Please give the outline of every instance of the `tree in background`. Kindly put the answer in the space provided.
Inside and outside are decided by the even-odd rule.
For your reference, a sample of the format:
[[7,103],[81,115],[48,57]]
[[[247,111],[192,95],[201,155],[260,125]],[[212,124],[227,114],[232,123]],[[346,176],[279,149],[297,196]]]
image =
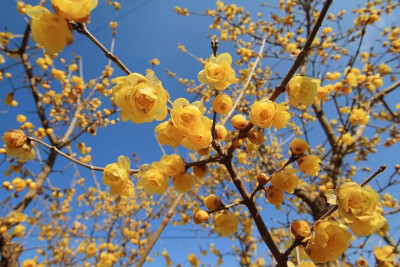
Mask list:
[[[4,89],[4,110],[18,109],[22,103],[34,103],[31,113],[17,115],[18,129],[9,129],[8,120],[12,118],[3,114],[2,182],[0,232],[1,266],[41,266],[54,265],[85,266],[142,265],[162,257],[165,265],[219,265],[235,260],[242,266],[306,266],[339,264],[345,266],[367,266],[373,255],[378,266],[393,266],[397,264],[399,237],[395,235],[398,200],[392,195],[399,181],[400,165],[387,164],[386,155],[394,155],[400,135],[399,122],[399,76],[400,26],[381,24],[384,18],[398,11],[398,1],[363,1],[353,10],[343,9],[334,15],[334,1],[278,1],[260,4],[260,13],[250,14],[244,7],[219,1],[211,8],[199,13],[175,6],[176,14],[186,16],[206,16],[210,22],[210,55],[195,55],[180,43],[178,48],[199,62],[190,67],[197,79],[186,78],[167,68],[167,74],[184,86],[189,94],[175,97],[156,71],[159,60],[154,58],[145,74],[130,70],[124,56],[116,57],[114,51],[118,23],[111,20],[111,49],[106,48],[88,29],[97,21],[88,21],[91,12],[101,4],[93,0],[74,1],[53,0],[37,2],[35,6],[17,0],[18,20],[27,20],[23,34],[5,30],[0,33],[0,79]],[[155,135],[140,141],[134,131],[123,142],[144,144],[131,154],[107,159],[108,164],[98,167],[89,142],[101,147],[106,140],[97,141],[96,134],[118,125],[131,123],[137,133],[149,122]],[[167,225],[189,225],[211,237],[219,236],[224,242],[218,247],[205,238],[183,259],[175,247],[149,254]],[[83,58],[73,40],[82,34],[109,58],[102,72],[90,79],[84,79]],[[149,154],[145,144],[155,140],[164,155],[141,165],[139,158]],[[122,133],[114,127],[109,142],[121,139]],[[124,9],[119,2],[105,1],[116,12]],[[71,56],[62,51],[69,44],[75,51]],[[380,37],[372,41],[366,38],[370,32]],[[56,179],[63,179],[63,186],[55,186]],[[384,171],[373,184],[369,182]]]

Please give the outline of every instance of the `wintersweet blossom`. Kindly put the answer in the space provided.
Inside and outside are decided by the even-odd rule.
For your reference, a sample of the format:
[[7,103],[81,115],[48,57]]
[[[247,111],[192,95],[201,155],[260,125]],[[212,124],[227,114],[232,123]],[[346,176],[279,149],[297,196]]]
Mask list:
[[12,130],[14,131],[6,132],[4,133],[2,139],[5,142],[7,154],[10,157],[17,157],[19,162],[26,162],[29,160],[27,159],[32,160],[35,158],[35,153],[33,149],[33,144],[27,142],[27,138],[23,132],[22,130]]
[[98,2],[97,0],[50,0],[56,13],[57,14],[65,19],[74,21],[80,23],[86,22],[89,17],[91,11],[97,6]]
[[329,261],[334,261],[342,254],[346,251],[349,245],[350,240],[352,236],[347,230],[346,226],[337,222],[324,220],[317,223],[314,228],[314,232],[311,238],[306,247],[306,252],[314,263],[323,263]]
[[106,165],[103,172],[103,176],[102,180],[103,184],[110,186],[110,195],[119,195],[125,198],[134,196],[134,192],[133,183],[129,180],[130,172],[130,162],[129,158],[123,156],[119,156],[117,162]]
[[125,77],[119,77],[115,78],[117,85],[113,87],[112,91],[115,103],[121,110],[121,119],[124,121],[130,120],[135,123],[151,122],[155,119],[159,121],[163,120],[167,115],[167,93],[158,79],[152,70],[145,77],[137,73],[133,73]]
[[219,213],[218,213],[214,216],[215,230],[215,232],[221,235],[222,236],[229,236],[236,232],[237,232],[238,225],[239,223],[239,219],[233,214],[228,211],[223,211]]
[[317,86],[315,82],[311,78],[304,76],[296,75],[290,80],[286,88],[289,96],[289,103],[295,107],[300,107],[301,105],[308,106],[314,103],[317,90]]
[[352,110],[349,118],[349,122],[353,125],[364,125],[368,123],[370,118],[369,117],[365,111],[361,108],[356,108]]
[[174,148],[178,147],[180,143],[183,138],[183,136],[180,130],[176,127],[172,121],[166,121],[161,123],[155,128],[155,132],[157,133],[157,140],[159,144],[164,145],[168,145],[173,148]]
[[224,115],[228,113],[232,108],[233,105],[231,97],[226,94],[219,94],[212,102],[211,104],[213,109],[216,113]]
[[297,158],[297,163],[299,168],[302,172],[313,176],[317,176],[320,169],[320,165],[321,159],[318,157],[314,155],[308,155],[304,156],[301,156],[298,160]]
[[215,89],[220,90],[226,89],[230,84],[238,83],[238,79],[236,79],[234,70],[231,68],[232,59],[231,55],[227,53],[222,53],[216,57],[213,55],[208,59],[205,65],[203,70],[199,72],[198,77],[199,81],[203,83],[207,83],[214,86]]
[[[380,228],[385,224],[386,220],[376,209],[380,201],[380,195],[369,186],[363,187],[354,182],[346,182],[337,189],[337,197],[336,204],[338,204],[340,214],[345,220],[354,234],[358,236],[365,235],[370,235]],[[331,190],[326,193],[331,193]]]
[[189,173],[185,172],[183,172],[173,177],[173,183],[175,191],[182,193],[189,192],[192,188],[196,182],[196,180],[195,176]]
[[205,111],[204,105],[199,101],[191,103],[184,98],[178,98],[173,102],[173,106],[171,110],[171,117],[174,124],[183,134],[195,133],[200,131],[202,127],[202,122],[201,124],[202,116]]
[[137,184],[137,188],[142,189],[148,194],[162,194],[166,191],[169,182],[169,178],[167,174],[163,173],[162,169],[162,165],[158,162],[154,162],[150,165],[146,164],[141,167],[137,175],[140,179]]
[[259,101],[255,101],[251,107],[251,111],[249,115],[249,119],[253,124],[262,128],[267,128],[271,126],[273,122],[273,119],[275,115],[275,106],[273,102],[266,98],[263,99]]
[[160,164],[162,167],[162,171],[169,176],[175,176],[181,173],[185,172],[185,163],[183,159],[177,154],[173,154],[171,155],[164,155],[161,157]]
[[303,140],[298,138],[294,138],[291,143],[289,147],[292,154],[293,155],[302,155],[308,150],[309,146],[307,142]]
[[279,172],[278,172],[271,175],[271,182],[274,188],[284,191],[288,193],[293,193],[295,188],[297,187],[299,180],[298,176],[294,174],[298,171],[288,167],[287,167]]
[[33,41],[40,45],[44,47],[46,53],[51,54],[57,53],[62,51],[64,47],[68,45],[73,42],[73,37],[72,30],[67,21],[63,18],[52,13],[47,9],[41,6],[34,6],[26,9],[26,14],[31,17],[31,25],[32,37]]
[[281,103],[274,103],[275,109],[275,116],[273,117],[272,126],[277,129],[280,129],[286,127],[287,123],[290,121],[291,117],[290,113],[288,112],[287,111],[288,107]]

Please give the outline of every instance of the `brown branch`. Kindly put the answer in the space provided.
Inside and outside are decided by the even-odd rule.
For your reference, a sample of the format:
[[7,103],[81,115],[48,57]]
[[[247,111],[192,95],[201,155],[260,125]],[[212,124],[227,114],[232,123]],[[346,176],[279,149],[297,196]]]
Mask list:
[[156,242],[163,231],[165,227],[166,227],[170,220],[173,216],[177,207],[178,207],[180,201],[183,199],[184,195],[182,192],[175,200],[165,216],[162,221],[160,225],[156,231],[153,235],[147,246],[139,259],[139,260],[136,265],[136,267],[140,267],[143,265]]
[[[325,219],[331,215],[338,209],[338,205],[334,205],[323,215],[316,221],[314,223],[311,228],[312,231],[316,225],[321,221]],[[362,187],[366,185],[367,184],[379,174],[383,172],[386,168],[386,165],[382,165],[379,169],[375,171],[372,175],[363,181],[360,185]],[[285,251],[284,256],[286,260],[294,248],[301,244],[301,240],[295,240],[289,248]]]
[[[37,87],[36,79],[33,73],[32,67],[29,61],[28,55],[24,52],[26,51],[27,39],[30,33],[30,27],[28,24],[25,31],[22,45],[19,49],[20,54],[22,63],[26,74],[27,75],[32,94],[35,102],[37,113],[39,116],[42,125],[45,130],[51,128],[49,121],[46,116],[44,109],[41,102],[40,95],[39,91]],[[53,133],[47,131],[48,133],[47,135],[52,145],[57,145],[58,141]]]
[[[104,167],[99,167],[84,163],[59,150],[56,146],[52,146],[38,139],[28,136],[27,135],[27,139],[30,141],[32,141],[40,144],[44,146],[50,150],[77,164],[81,166],[85,167],[91,170],[98,171],[104,171]],[[130,171],[131,175],[132,174],[136,173],[140,170],[132,169]]]
[[279,95],[284,92],[288,83],[297,70],[302,64],[307,55],[311,45],[318,31],[333,0],[326,0],[326,1],[314,26],[309,36],[308,37],[304,46],[297,57],[291,68],[279,85],[278,85],[270,98],[271,101],[275,101]]
[[113,54],[98,41],[88,30],[85,24],[83,23],[78,23],[76,24],[71,24],[74,30],[75,30],[79,33],[84,35],[90,39],[103,53],[104,51],[105,56],[112,61],[122,70],[128,75],[132,72],[122,63],[118,57]]

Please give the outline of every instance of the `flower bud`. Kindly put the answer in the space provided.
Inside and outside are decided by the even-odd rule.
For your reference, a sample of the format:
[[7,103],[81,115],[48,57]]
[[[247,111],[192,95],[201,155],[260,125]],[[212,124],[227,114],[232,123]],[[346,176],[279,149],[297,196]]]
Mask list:
[[319,163],[321,162],[320,158],[314,155],[307,155],[300,157],[297,161],[297,165],[298,163],[299,168],[302,172],[313,176],[317,176],[320,169]]
[[291,143],[289,147],[292,154],[293,155],[302,155],[308,150],[309,146],[306,141],[303,140],[298,138],[294,138]]
[[216,138],[221,141],[224,141],[227,135],[227,129],[222,125],[216,125],[215,128]]
[[248,122],[245,116],[241,114],[236,114],[238,115],[233,116],[230,121],[232,126],[237,130],[241,130],[245,129],[248,123]]
[[266,185],[269,181],[269,177],[264,173],[260,173],[257,177],[258,184],[261,186],[262,186]]
[[243,144],[243,140],[239,138],[234,138],[232,142],[232,146],[236,149],[240,148],[242,145]]
[[217,210],[217,209],[221,207],[222,202],[221,202],[220,198],[213,194],[212,194],[208,196],[204,199],[204,205],[211,211]]
[[199,149],[196,149],[197,153],[201,156],[205,156],[209,155],[210,149],[209,145],[208,147]]
[[304,76],[297,75],[292,77],[288,84],[286,88],[289,96],[289,103],[295,107],[299,108],[301,105],[308,106],[314,103],[315,98],[317,91],[317,86],[315,82],[311,78]]
[[304,221],[296,220],[292,222],[291,227],[291,231],[293,235],[294,235],[296,239],[301,239],[301,240],[311,235],[311,230],[308,223]]
[[200,224],[208,221],[210,217],[208,212],[204,210],[201,210],[197,211],[193,217],[193,221],[197,224]]
[[265,191],[265,195],[269,202],[274,205],[281,205],[284,199],[283,191],[280,190],[273,187],[274,186],[269,186]]
[[199,166],[193,166],[193,171],[194,175],[198,178],[204,178],[207,174],[208,169],[207,165],[201,165]]
[[211,104],[213,109],[216,113],[224,115],[228,113],[231,109],[233,104],[232,101],[231,97],[225,94],[219,94],[212,102]]
[[264,139],[264,137],[262,133],[258,131],[254,130],[251,130],[248,134],[248,136],[247,136],[250,142],[256,145],[261,145],[263,143]]

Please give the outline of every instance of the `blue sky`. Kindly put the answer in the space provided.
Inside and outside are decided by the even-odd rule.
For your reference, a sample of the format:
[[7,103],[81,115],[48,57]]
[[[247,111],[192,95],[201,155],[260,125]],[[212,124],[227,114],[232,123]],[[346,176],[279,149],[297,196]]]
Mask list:
[[[185,45],[188,50],[198,56],[205,58],[211,54],[209,41],[206,37],[209,32],[208,26],[211,21],[208,17],[190,15],[189,17],[177,16],[173,9],[175,5],[185,7],[192,11],[203,11],[207,8],[214,8],[214,1],[178,0],[169,1],[161,0],[121,0],[122,7],[120,11],[116,12],[106,5],[105,1],[100,0],[97,8],[92,12],[91,21],[87,28],[108,48],[111,44],[111,31],[108,25],[108,21],[118,21],[115,49],[115,53],[132,72],[144,73],[149,66],[149,61],[154,58],[158,58],[162,64],[154,68],[156,74],[170,94],[172,99],[183,96],[191,97],[186,94],[186,88],[164,73],[167,68],[183,77],[196,80],[197,74],[202,67],[199,63],[187,55],[180,52],[177,47],[178,42]],[[162,154],[153,135],[153,130],[157,123],[135,125],[131,123],[120,123],[100,130],[95,138],[88,136],[81,138],[87,145],[92,147],[93,163],[98,166],[103,166],[116,160],[119,155],[130,155],[134,152],[138,153],[141,163],[148,163],[159,159]],[[197,252],[197,238],[191,238],[169,239],[174,236],[195,237],[193,229],[201,230],[198,226],[190,224],[185,227],[168,227],[155,247],[155,251],[161,251],[163,247],[168,249],[175,263],[181,262],[185,266],[189,263],[184,259],[189,252]],[[84,76],[86,80],[96,77],[102,71],[107,60],[99,49],[92,43],[84,37],[74,32],[75,41],[62,52],[67,59],[74,52],[82,55],[84,67]],[[37,122],[35,115],[30,113],[33,109],[33,104],[30,96],[27,91],[18,91],[15,98],[21,103],[17,108],[11,109],[0,103],[0,129],[2,133],[8,129],[17,128],[19,124],[15,120],[16,114],[25,113],[31,118],[33,123]],[[7,26],[9,31],[16,33],[22,33],[25,25],[24,18],[16,12],[14,1],[3,1],[0,11],[0,30]],[[385,162],[390,167],[399,162],[397,158],[391,153],[372,155],[369,162],[364,164],[375,169]],[[244,5],[253,15],[260,11],[267,20],[272,10],[260,7],[262,1],[242,1],[226,1]],[[336,0],[333,5],[331,11],[335,13],[346,5],[349,14],[352,8],[362,1],[352,1]],[[208,240],[204,243],[215,242],[217,247],[230,246],[230,242],[228,238],[221,239],[217,238]],[[378,26],[383,27],[394,23],[396,13],[382,18]],[[10,88],[8,81],[4,80],[0,85],[0,99],[3,99]],[[70,181],[64,178],[54,177],[54,184],[61,187],[68,186]],[[221,42],[219,51],[233,51],[229,44]],[[376,34],[373,30],[366,35],[367,44],[375,39]],[[13,77],[21,77],[22,69],[12,69]],[[61,168],[68,162],[60,158],[57,168]],[[164,260],[160,259],[149,266],[159,266]],[[115,68],[114,76],[123,75],[122,71]],[[264,245],[260,244],[258,252],[263,256]],[[281,64],[278,69],[283,70],[290,67],[286,64]],[[313,145],[318,144],[318,134],[312,139]],[[365,173],[357,175],[357,181],[361,181]],[[208,263],[213,265],[217,259],[213,258]],[[398,144],[389,151],[395,151],[399,148]],[[80,171],[85,175],[90,175],[85,169]],[[395,96],[389,102],[397,101]],[[271,222],[271,218],[266,218],[266,222]],[[391,174],[387,171],[383,176]],[[2,195],[5,189],[0,189]],[[97,177],[102,177],[98,172]]]

